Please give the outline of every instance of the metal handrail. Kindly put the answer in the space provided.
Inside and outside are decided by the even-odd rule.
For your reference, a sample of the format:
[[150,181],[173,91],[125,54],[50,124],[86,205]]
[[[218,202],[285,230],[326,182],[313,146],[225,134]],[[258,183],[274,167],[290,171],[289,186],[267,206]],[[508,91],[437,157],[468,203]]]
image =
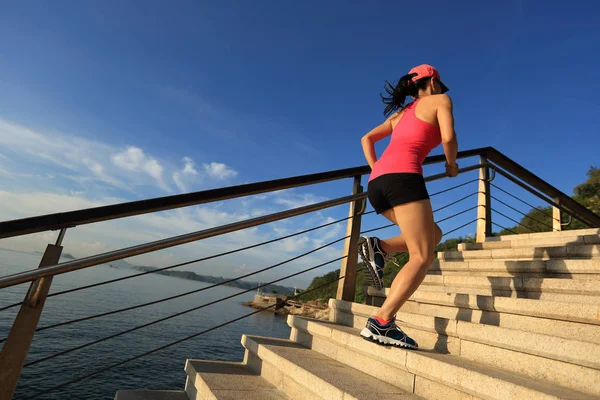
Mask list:
[[[42,277],[57,275],[105,263],[151,252],[244,229],[320,210],[343,204],[365,199],[368,193],[359,194],[346,196],[313,204],[250,219],[160,240],[113,251],[66,262],[43,268],[34,269],[6,276],[0,277],[0,289],[32,281]],[[478,164],[460,169],[459,174],[479,169],[488,165],[486,164]],[[425,182],[432,182],[447,177],[445,173],[425,177]]]
[[[368,174],[370,170],[369,166],[358,167],[305,175],[197,192],[98,207],[0,222],[0,239],[51,230],[57,230],[92,223],[104,221],[218,201],[320,183]],[[554,199],[559,199],[559,203],[569,209],[568,214],[577,214],[585,224],[594,227],[600,227],[600,216],[592,212],[561,191],[540,178],[492,147],[485,147],[466,151],[462,151],[457,154],[457,159],[479,156],[484,157],[534,188]],[[423,165],[445,162],[444,154],[427,157]]]
[[547,195],[552,199],[558,199],[560,205],[564,206],[568,209],[567,213],[572,214],[590,227],[600,227],[600,216],[591,211],[555,187],[551,185],[497,150],[491,146],[485,149],[484,156],[490,161],[532,187]]
[[[511,175],[495,166],[492,165],[491,169],[498,172],[500,175],[524,189],[550,205],[550,206],[555,207],[569,215],[570,218],[574,217],[581,222],[589,226],[594,227],[600,227],[600,225],[596,225],[583,217],[564,206],[565,205],[561,203],[562,199],[558,202],[552,200],[513,177]],[[593,216],[600,217],[578,203],[576,201],[575,203],[580,206],[589,213]],[[498,187],[494,185],[496,188]]]
[[[133,216],[219,201],[309,185],[369,174],[371,168],[367,166],[351,168],[285,178],[196,192],[162,197],[104,206],[6,221],[0,223],[0,239],[28,234],[73,227],[87,224]],[[483,148],[459,152],[457,158],[466,158],[484,153],[489,148]],[[432,164],[442,162],[446,159],[442,154],[426,158],[424,164]]]

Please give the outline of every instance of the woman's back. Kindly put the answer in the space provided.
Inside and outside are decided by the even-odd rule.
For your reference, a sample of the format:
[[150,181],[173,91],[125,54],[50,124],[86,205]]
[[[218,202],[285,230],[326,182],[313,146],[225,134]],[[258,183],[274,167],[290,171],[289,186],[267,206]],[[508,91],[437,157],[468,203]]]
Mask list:
[[379,176],[390,173],[417,173],[422,174],[422,164],[429,153],[441,143],[441,134],[437,118],[437,111],[441,95],[431,95],[416,100],[405,107],[396,117],[392,117],[393,132],[390,143],[373,167],[369,180],[372,180]]

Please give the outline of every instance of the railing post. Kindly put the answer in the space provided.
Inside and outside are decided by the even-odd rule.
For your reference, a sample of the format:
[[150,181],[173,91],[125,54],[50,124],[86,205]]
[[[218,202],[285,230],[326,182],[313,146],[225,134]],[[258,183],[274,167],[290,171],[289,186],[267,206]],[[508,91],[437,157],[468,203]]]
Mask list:
[[[52,276],[40,278],[32,282],[0,354],[0,400],[10,400],[13,396],[29,349],[42,312],[52,279]],[[58,264],[62,250],[61,244],[66,229],[61,229],[56,245],[48,244],[39,266],[41,268]]]
[[[357,245],[360,233],[362,204],[366,200],[361,200],[350,203],[349,217],[352,217],[348,220],[346,234],[347,237],[344,243],[344,254],[349,255],[342,260],[340,274],[343,278],[339,281],[336,299],[353,302],[355,298],[358,257]],[[361,185],[361,175],[354,178],[352,194],[358,194],[363,192],[363,188]]]
[[[491,236],[492,232],[491,202],[490,193],[490,178],[489,167],[486,166],[481,168],[480,167],[478,193],[477,225],[476,242],[485,242],[486,236]],[[480,164],[487,164],[487,159],[483,155],[480,159]]]
[[[558,207],[553,207],[553,230],[556,231],[560,231],[562,230],[562,226],[561,211]],[[555,197],[554,202],[560,205],[560,199],[556,198]]]

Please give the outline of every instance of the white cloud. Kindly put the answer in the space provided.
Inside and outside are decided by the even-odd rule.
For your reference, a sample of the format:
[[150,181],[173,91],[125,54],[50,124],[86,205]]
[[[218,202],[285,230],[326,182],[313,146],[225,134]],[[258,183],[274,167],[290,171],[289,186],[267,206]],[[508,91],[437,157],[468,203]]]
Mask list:
[[184,166],[181,171],[177,171],[173,173],[173,179],[176,185],[181,192],[188,192],[187,186],[184,181],[185,180],[191,177],[195,177],[199,174],[195,167],[194,161],[189,157],[183,157]]
[[[207,161],[202,163],[200,170],[190,156],[182,157],[182,165],[179,169],[167,160],[163,160],[134,145],[120,148],[93,140],[77,136],[35,131],[0,118],[0,148],[10,149],[11,165],[5,162],[0,168],[0,176],[13,180],[24,177],[41,178],[39,171],[43,170],[43,177],[51,170],[53,176],[60,176],[80,185],[87,186],[101,184],[135,193],[139,188],[147,186],[156,186],[169,193],[173,191],[165,180],[165,176],[170,176],[179,190],[186,191],[190,186],[209,179],[220,180],[235,178],[239,173],[233,168],[223,163]],[[9,160],[4,153],[1,160]]]
[[195,169],[195,165],[192,159],[188,157],[184,157],[183,159],[184,163],[184,168],[182,172],[185,174],[198,175],[198,171]]
[[174,172],[172,177],[175,184],[181,192],[187,192],[187,188],[182,180],[181,173],[177,171],[175,172]]
[[238,172],[223,163],[212,162],[203,164],[204,171],[212,178],[217,179],[226,179],[234,177],[238,175]]
[[[3,185],[0,195],[0,221],[87,208],[132,201],[130,193],[136,193],[136,197],[152,197],[140,189],[146,187],[158,187],[168,191],[168,186],[163,182],[164,176],[174,178],[171,184],[183,191],[204,180],[218,180],[235,178],[239,173],[226,164],[206,161],[196,164],[191,157],[183,157],[176,166],[136,146],[120,148],[89,139],[55,133],[40,133],[0,119],[0,147],[10,152],[3,155],[0,173],[0,184],[20,182],[17,191]],[[210,228],[278,211],[283,207],[295,207],[325,200],[322,196],[288,190],[203,205],[81,226],[69,229],[65,238],[65,251],[77,257],[87,256],[168,237]],[[143,265],[163,266],[248,246],[308,227],[306,224],[326,220],[318,212],[309,215],[247,229],[137,257],[130,261]],[[315,243],[324,232],[316,232],[201,263],[204,273],[229,276],[243,266],[248,272],[274,264],[313,248]],[[45,233],[0,240],[0,246],[27,251],[43,251],[45,244],[56,241],[56,232]],[[266,275],[271,276],[283,276],[339,256],[340,249],[331,248],[298,260]],[[306,280],[327,271],[318,270],[304,278],[298,278],[296,282]],[[127,190],[115,196],[114,188]],[[293,284],[293,280],[284,284]]]
[[147,156],[142,149],[132,146],[128,146],[125,150],[114,155],[111,158],[114,164],[118,167],[131,172],[143,172],[154,178],[160,187],[169,192],[172,190],[164,183],[162,178],[163,170],[163,166],[154,158]]
[[115,165],[126,170],[130,171],[139,172],[145,159],[145,155],[141,149],[136,147],[128,147],[126,150],[120,153],[113,156],[112,159]]
[[165,184],[162,181],[162,176],[163,168],[157,160],[153,159],[149,160],[148,160],[144,166],[144,171],[146,172],[152,177],[158,181],[161,186]]

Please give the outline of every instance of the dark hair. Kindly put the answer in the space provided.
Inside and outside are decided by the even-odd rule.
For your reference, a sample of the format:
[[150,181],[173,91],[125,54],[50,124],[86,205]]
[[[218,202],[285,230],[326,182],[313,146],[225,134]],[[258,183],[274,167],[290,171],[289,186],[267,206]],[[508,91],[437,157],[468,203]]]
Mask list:
[[385,97],[381,95],[382,100],[386,105],[384,111],[384,115],[387,117],[393,113],[406,107],[405,102],[407,96],[417,97],[420,90],[424,90],[427,86],[430,77],[422,78],[410,84],[412,78],[418,74],[412,73],[414,74],[408,74],[400,78],[395,87],[386,80],[386,85],[384,88],[386,92],[391,96],[389,97]]

